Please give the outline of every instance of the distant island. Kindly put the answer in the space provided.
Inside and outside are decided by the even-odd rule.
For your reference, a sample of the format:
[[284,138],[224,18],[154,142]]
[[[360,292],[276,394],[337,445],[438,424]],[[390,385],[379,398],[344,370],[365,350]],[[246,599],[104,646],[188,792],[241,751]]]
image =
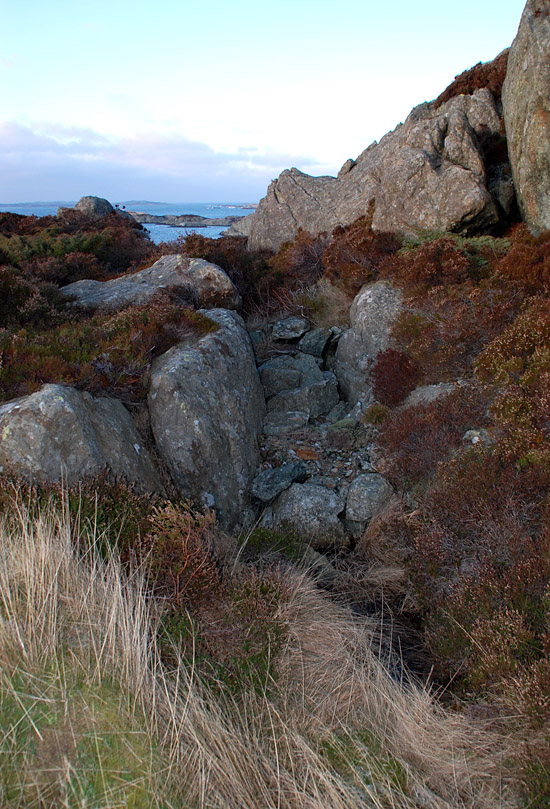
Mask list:
[[212,226],[217,227],[228,227],[240,219],[242,219],[242,216],[230,216],[218,218],[210,218],[192,214],[172,215],[173,214],[155,215],[142,212],[127,211],[139,224],[153,224],[183,227],[191,227],[196,228]]

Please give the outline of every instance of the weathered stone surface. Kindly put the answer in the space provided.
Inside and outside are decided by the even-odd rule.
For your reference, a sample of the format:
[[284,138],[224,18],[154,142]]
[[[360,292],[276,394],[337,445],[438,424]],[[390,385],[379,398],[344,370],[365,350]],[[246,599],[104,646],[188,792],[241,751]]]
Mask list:
[[248,237],[249,235],[252,224],[253,213],[244,217],[240,217],[235,221],[231,225],[227,230],[223,232],[223,236],[237,236]]
[[133,274],[126,275],[104,282],[88,279],[69,284],[61,289],[65,295],[75,297],[77,305],[111,311],[115,311],[125,306],[146,304],[160,289],[168,287],[179,287],[188,291],[196,303],[202,307],[211,307],[222,306],[228,309],[240,308],[241,301],[238,292],[225,272],[216,265],[200,259],[191,259],[179,254],[165,255],[150,267]]
[[62,207],[58,208],[57,216],[62,216],[67,212],[75,210],[91,218],[97,218],[104,217],[116,211],[108,200],[93,196],[83,196],[76,204],[73,208]]
[[291,487],[282,493],[264,515],[261,522],[262,527],[279,531],[290,531],[296,534],[303,540],[308,542],[316,549],[342,546],[346,541],[344,528],[338,517],[344,510],[344,501],[332,491],[316,484],[306,483],[294,483]]
[[270,502],[290,486],[293,482],[304,482],[308,475],[308,469],[305,463],[299,461],[291,463],[285,463],[280,466],[275,468],[262,470],[253,480],[250,490],[251,495],[261,502],[266,503]]
[[502,92],[502,99],[509,154],[518,201],[522,216],[534,234],[550,228],[550,8],[547,2],[528,0],[525,6],[517,35],[511,47],[508,59],[507,73]]
[[486,88],[477,91],[471,96],[457,96],[436,109],[429,102],[413,109],[406,121],[363,152],[355,162],[346,161],[338,177],[311,177],[294,168],[285,171],[273,182],[253,215],[248,244],[253,249],[264,247],[277,250],[283,242],[293,238],[299,227],[314,234],[350,223],[373,208],[373,228],[411,234],[418,228],[472,233],[489,230],[499,222],[498,210],[486,186],[485,170],[477,136],[500,132],[501,123],[492,94]]
[[314,329],[305,334],[299,341],[297,345],[298,349],[306,354],[310,354],[316,357],[322,357],[328,343],[331,338],[331,334],[327,330],[320,328]]
[[273,340],[286,341],[297,339],[301,337],[311,328],[310,322],[305,318],[297,316],[292,316],[278,321],[274,324],[271,336]]
[[239,315],[222,309],[202,312],[219,325],[219,329],[202,337],[195,343],[175,346],[154,362],[151,369],[151,385],[148,399],[152,428],[158,449],[168,466],[181,495],[215,510],[223,527],[231,529],[240,524],[241,511],[258,462],[258,437],[262,430],[265,402],[249,336]]
[[316,418],[330,411],[339,401],[338,387],[336,377],[331,371],[322,372],[322,380],[301,387],[288,390],[283,390],[270,399],[267,406],[269,412],[278,411],[300,411],[309,413],[310,418]]
[[452,382],[450,383],[440,383],[418,387],[411,392],[400,405],[403,408],[420,405],[424,405],[429,404],[437,399],[448,395],[457,389],[459,382]]
[[259,371],[261,380],[264,387],[266,397],[269,398],[283,391],[323,381],[323,374],[313,356],[300,354],[275,357],[267,361],[260,366]]
[[350,318],[351,328],[340,338],[336,352],[335,372],[342,392],[348,401],[355,405],[359,402],[368,404],[373,398],[370,374],[374,362],[379,352],[384,350],[389,346],[391,329],[402,308],[402,293],[382,281],[362,287],[350,309]]
[[8,402],[0,406],[0,471],[9,471],[28,479],[43,482],[65,480],[70,487],[87,476],[94,476],[107,468],[115,475],[134,483],[137,492],[162,491],[162,486],[148,454],[137,433],[132,418],[120,401],[108,398],[98,398],[63,385],[47,384],[40,390],[28,396]]
[[356,477],[349,487],[346,504],[345,520],[353,522],[353,533],[357,535],[363,532],[368,523],[379,509],[387,503],[391,496],[393,491],[391,486],[385,478],[375,472],[374,474],[361,474]]
[[280,411],[275,411],[266,414],[263,427],[263,434],[271,436],[276,436],[281,435],[298,430],[307,425],[309,420],[309,412],[297,411],[292,412]]

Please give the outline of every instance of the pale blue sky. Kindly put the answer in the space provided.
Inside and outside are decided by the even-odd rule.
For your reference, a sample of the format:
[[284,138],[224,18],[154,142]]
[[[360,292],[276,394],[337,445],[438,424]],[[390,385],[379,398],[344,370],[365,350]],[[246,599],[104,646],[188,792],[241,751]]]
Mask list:
[[283,0],[268,6],[257,0],[155,0],[79,0],[0,0],[0,202],[77,198],[88,193],[115,199],[144,198],[168,201],[255,201],[264,195],[268,182],[291,164],[313,174],[333,174],[348,157],[353,157],[404,119],[414,105],[436,97],[458,73],[479,61],[489,61],[513,41],[525,0],[459,0],[453,3],[432,0],[377,2],[366,0]]

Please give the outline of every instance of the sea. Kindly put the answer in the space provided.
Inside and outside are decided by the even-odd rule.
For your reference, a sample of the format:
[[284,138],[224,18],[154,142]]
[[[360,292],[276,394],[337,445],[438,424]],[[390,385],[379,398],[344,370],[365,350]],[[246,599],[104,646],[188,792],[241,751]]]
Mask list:
[[[169,203],[140,200],[124,200],[111,203],[122,209],[156,215],[163,215],[167,214],[180,215],[192,214],[212,218],[217,218],[231,216],[245,216],[253,212],[256,204],[248,203]],[[148,231],[153,242],[157,243],[175,240],[178,236],[196,232],[211,238],[218,238],[226,228],[208,226],[201,228],[187,228],[153,224],[148,224],[143,227]],[[58,207],[73,207],[77,201],[49,201],[45,202],[31,202],[8,204],[0,204],[0,212],[11,212],[25,215],[44,216],[56,214]]]

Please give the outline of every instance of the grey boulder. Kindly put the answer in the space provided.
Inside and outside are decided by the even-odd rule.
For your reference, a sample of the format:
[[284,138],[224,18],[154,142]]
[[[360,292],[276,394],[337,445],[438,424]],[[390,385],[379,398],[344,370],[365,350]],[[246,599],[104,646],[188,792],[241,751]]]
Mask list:
[[161,492],[163,488],[148,454],[137,433],[131,416],[120,401],[108,398],[96,398],[85,392],[61,385],[47,384],[40,390],[28,396],[8,402],[0,406],[0,470],[36,482],[55,482],[63,480],[71,487],[86,477],[95,476],[106,469],[134,484],[136,491],[142,493],[152,491]]
[[240,316],[227,310],[216,309],[203,312],[219,326],[218,330],[199,338],[195,343],[177,345],[153,362],[151,370],[151,384],[148,398],[152,429],[158,450],[165,461],[181,496],[216,511],[222,527],[231,529],[241,524],[243,508],[259,459],[258,438],[262,430],[265,402],[250,339]]
[[363,286],[350,307],[350,319],[351,327],[339,340],[336,352],[335,371],[342,392],[346,399],[354,405],[358,403],[369,404],[373,399],[371,371],[378,354],[390,346],[391,338],[391,330],[402,309],[402,293],[383,281]]
[[264,515],[260,525],[271,530],[291,532],[317,550],[344,546],[346,542],[346,535],[339,516],[344,510],[344,501],[332,491],[319,485],[310,483],[295,483],[282,493]]
[[197,305],[204,307],[223,307],[229,309],[239,308],[241,303],[240,296],[226,273],[216,265],[200,259],[191,259],[180,254],[165,255],[150,267],[135,273],[125,275],[103,282],[90,279],[78,281],[63,287],[61,291],[67,296],[75,297],[75,303],[81,306],[100,309],[106,311],[115,311],[129,305],[142,305],[148,303],[156,292],[167,287],[179,287],[187,292]]
[[358,475],[351,484],[348,490],[345,515],[347,523],[355,536],[360,535],[373,517],[391,498],[393,491],[388,481],[382,476],[376,473]]
[[293,482],[304,482],[308,474],[308,469],[306,464],[302,462],[296,462],[292,463],[285,463],[280,466],[275,468],[262,470],[253,480],[250,490],[251,495],[262,503],[269,503],[276,497],[289,487]]

